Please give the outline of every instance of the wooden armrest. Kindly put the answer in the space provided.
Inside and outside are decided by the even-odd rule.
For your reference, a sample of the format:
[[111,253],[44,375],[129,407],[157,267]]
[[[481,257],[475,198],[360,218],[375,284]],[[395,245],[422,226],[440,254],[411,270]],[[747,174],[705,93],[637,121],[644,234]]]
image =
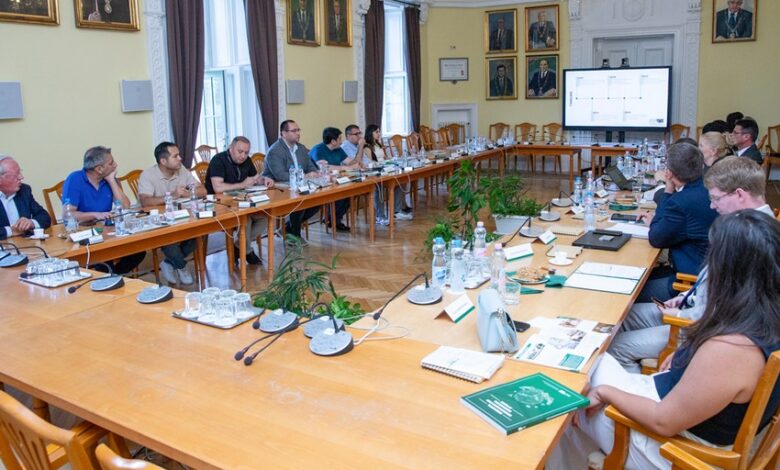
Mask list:
[[662,320],[664,324],[682,328],[690,327],[689,326],[694,323],[694,320],[670,315],[663,315]]
[[671,442],[689,454],[712,465],[726,469],[736,468],[739,461],[740,455],[730,451],[714,448],[697,443],[681,436],[667,437],[654,433],[644,428],[640,424],[625,416],[612,406],[608,406],[605,410],[605,415],[615,422],[615,444],[605,463],[605,469],[622,467],[627,455],[629,433],[624,432],[627,428],[647,436],[661,443]]
[[694,283],[698,280],[698,275],[677,272],[676,277],[678,281]]
[[660,447],[660,454],[673,464],[673,468],[680,468],[684,470],[711,470],[712,467],[699,459],[694,457],[671,442],[667,442]]

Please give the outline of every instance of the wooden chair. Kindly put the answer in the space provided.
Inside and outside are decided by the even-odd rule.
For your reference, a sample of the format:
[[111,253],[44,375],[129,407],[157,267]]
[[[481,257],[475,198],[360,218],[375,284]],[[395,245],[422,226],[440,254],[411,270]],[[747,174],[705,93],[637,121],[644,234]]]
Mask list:
[[435,143],[432,129],[427,126],[421,125],[420,130],[419,137],[420,135],[421,144],[425,150],[433,150],[435,146]]
[[[527,122],[514,125],[514,139],[518,142],[534,142],[536,139],[537,129],[537,125]],[[517,170],[518,157],[524,157],[528,158],[529,168],[533,171],[535,171],[535,164],[533,155],[527,154],[523,154],[517,151],[512,155],[514,156],[515,168]]]
[[206,176],[209,164],[210,163],[204,162],[200,162],[195,165],[192,170],[195,175],[202,184],[206,185]]
[[104,444],[99,444],[95,451],[98,462],[102,470],[162,470],[164,469],[148,461],[133,459],[128,459],[121,457]]
[[195,162],[203,162],[208,163],[212,157],[217,152],[217,148],[205,144],[198,146],[195,150]]
[[421,147],[420,134],[415,132],[411,132],[411,133],[404,137],[406,144],[407,149],[412,150],[419,151]]
[[62,202],[62,193],[64,184],[64,180],[59,182],[53,186],[42,190],[47,210],[52,221],[52,223],[61,220],[61,217],[57,217],[52,201],[51,196],[52,193],[56,194],[57,200]]
[[139,201],[138,196],[138,188],[140,176],[142,174],[142,170],[133,170],[122,176],[117,179],[121,187],[122,183],[126,183],[130,189],[137,201]]
[[766,152],[765,161],[764,163],[766,171],[767,179],[768,180],[773,165],[780,165],[780,125],[777,125],[768,127],[767,131]]
[[780,447],[780,409],[772,410],[773,416],[769,423],[763,431],[765,433],[757,444],[756,453],[751,453],[757,434],[762,431],[758,427],[780,372],[780,351],[775,351],[768,359],[762,375],[759,379],[731,451],[709,447],[680,436],[666,437],[650,432],[634,421],[624,416],[613,406],[606,407],[605,414],[615,422],[615,434],[613,450],[604,461],[604,470],[622,469],[627,456],[631,430],[636,431],[662,443],[671,442],[696,458],[709,464],[726,470],[776,468],[778,461],[778,451]]
[[[542,126],[542,140],[549,142],[561,142],[563,139],[563,130],[561,124],[552,122],[554,123],[549,123]],[[554,169],[556,174],[562,171],[561,155],[549,155],[554,158]],[[545,173],[545,163],[547,156],[543,154],[542,159],[542,173]]]
[[495,141],[502,137],[506,132],[507,134],[510,128],[508,124],[501,122],[497,122],[489,125],[489,140]]
[[671,442],[667,442],[661,446],[660,451],[661,455],[672,463],[672,470],[713,470],[711,466],[698,459]]
[[448,130],[450,142],[451,145],[462,145],[465,141],[465,126],[461,124],[455,123],[450,124],[446,126],[447,131]]
[[59,468],[68,463],[75,470],[89,470],[97,468],[96,462],[92,457],[92,450],[103,437],[108,436],[108,440],[114,449],[124,456],[130,457],[123,439],[89,423],[83,422],[69,430],[57,427],[41,419],[8,394],[0,391],[0,456],[7,470],[30,470]]
[[404,151],[404,137],[398,134],[396,134],[391,136],[388,140],[388,146],[391,152],[393,152],[390,154],[399,157],[403,156]]
[[697,126],[696,131],[696,140],[699,141],[701,137],[703,128],[703,126]]
[[446,127],[442,127],[434,131],[436,141],[436,145],[440,148],[449,147],[451,144],[448,131]]
[[669,132],[665,133],[665,140],[671,144],[684,137],[690,137],[690,127],[679,123],[670,125]]
[[252,153],[251,160],[256,170],[258,175],[261,174],[264,168],[264,164],[265,154],[260,152]]

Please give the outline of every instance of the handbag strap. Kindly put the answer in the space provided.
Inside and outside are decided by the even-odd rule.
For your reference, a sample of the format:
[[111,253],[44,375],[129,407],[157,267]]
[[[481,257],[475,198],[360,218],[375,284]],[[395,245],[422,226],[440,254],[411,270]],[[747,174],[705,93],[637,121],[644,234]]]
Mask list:
[[517,333],[513,323],[508,324],[507,318],[509,317],[508,313],[502,309],[500,309],[492,314],[498,316],[498,331],[503,353],[504,352],[510,352],[513,346],[513,342],[507,333],[508,328]]

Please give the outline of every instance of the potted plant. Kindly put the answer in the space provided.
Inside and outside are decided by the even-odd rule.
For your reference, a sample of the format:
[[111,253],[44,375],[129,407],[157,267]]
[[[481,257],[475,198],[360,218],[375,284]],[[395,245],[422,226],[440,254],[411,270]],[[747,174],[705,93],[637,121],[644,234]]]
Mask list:
[[543,206],[531,198],[526,196],[521,178],[517,176],[507,176],[503,178],[485,178],[480,181],[480,190],[487,196],[487,203],[496,222],[496,232],[503,234],[513,233],[530,217],[537,215]]

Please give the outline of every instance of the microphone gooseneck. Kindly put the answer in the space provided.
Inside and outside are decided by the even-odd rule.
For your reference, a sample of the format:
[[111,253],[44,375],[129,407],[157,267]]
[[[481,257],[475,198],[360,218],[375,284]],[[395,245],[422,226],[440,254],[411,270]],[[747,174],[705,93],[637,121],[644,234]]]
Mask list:
[[68,294],[72,294],[85,285],[89,284],[91,282],[96,281],[100,279],[105,279],[116,276],[115,275],[112,268],[109,264],[100,262],[101,263],[96,263],[91,266],[104,266],[108,271],[108,276],[104,276],[99,278],[89,279],[78,284],[74,286],[70,286],[67,290]]
[[410,287],[416,281],[421,277],[425,276],[427,280],[427,274],[428,273],[424,272],[417,275],[408,283],[403,287],[388,300],[373,314],[372,318],[375,320],[379,320],[385,308],[394,300]]

